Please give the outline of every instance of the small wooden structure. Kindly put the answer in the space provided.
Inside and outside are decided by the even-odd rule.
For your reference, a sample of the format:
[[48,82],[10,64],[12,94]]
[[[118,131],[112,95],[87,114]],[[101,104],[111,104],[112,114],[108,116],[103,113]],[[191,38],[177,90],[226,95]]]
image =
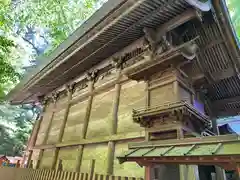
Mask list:
[[[130,150],[118,157],[120,162],[121,163],[129,161],[132,162],[137,162],[139,165],[144,166],[148,169],[150,169],[155,166],[155,172],[156,170],[156,165],[162,164],[169,165],[175,165],[179,164],[180,168],[179,173],[175,171],[175,176],[177,177],[181,176],[181,172],[186,179],[199,179],[199,175],[207,172],[199,172],[198,165],[209,166],[217,165],[227,170],[234,170],[239,174],[240,156],[239,150],[240,148],[240,137],[236,135],[228,135],[226,136],[203,137],[199,138],[190,138],[178,140],[171,140],[159,141],[136,143],[130,144]],[[154,172],[149,171],[149,172],[145,177],[146,180],[153,179],[159,179],[154,176]],[[161,177],[168,179],[167,175],[163,176],[164,172],[161,172]],[[194,168],[194,172],[191,172],[190,168]],[[187,167],[189,169],[182,170]],[[187,165],[184,167],[180,165]],[[196,166],[189,166],[194,165]]]
[[[28,167],[32,166],[37,169],[41,168],[56,169],[58,162],[62,162],[64,170],[87,173],[91,171],[90,160],[95,158],[95,172],[99,174],[120,175],[143,177],[145,172],[145,168],[141,168],[135,163],[127,163],[119,164],[116,157],[128,149],[128,144],[132,142],[152,142],[160,140],[178,139],[180,144],[180,139],[207,136],[219,136],[216,120],[218,117],[238,114],[240,105],[240,60],[240,55],[224,1],[220,0],[205,1],[197,0],[137,0],[110,0],[85,23],[78,29],[40,65],[26,76],[15,89],[10,92],[8,97],[12,104],[27,103],[39,101],[44,105],[43,112],[33,129],[26,154]],[[167,172],[168,176],[179,167],[177,163],[175,167],[169,167]],[[220,172],[224,172],[222,168],[217,167]],[[160,166],[159,171],[165,168]]]

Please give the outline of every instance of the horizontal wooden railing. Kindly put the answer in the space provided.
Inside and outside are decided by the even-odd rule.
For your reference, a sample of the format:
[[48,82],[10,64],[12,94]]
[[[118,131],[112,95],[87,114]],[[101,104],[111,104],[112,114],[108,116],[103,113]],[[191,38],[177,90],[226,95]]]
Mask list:
[[143,180],[143,178],[126,177],[114,176],[106,175],[94,174],[91,176],[90,174],[86,173],[70,172],[66,171],[62,171],[43,169],[37,169],[19,168],[1,167],[0,170],[0,180]]

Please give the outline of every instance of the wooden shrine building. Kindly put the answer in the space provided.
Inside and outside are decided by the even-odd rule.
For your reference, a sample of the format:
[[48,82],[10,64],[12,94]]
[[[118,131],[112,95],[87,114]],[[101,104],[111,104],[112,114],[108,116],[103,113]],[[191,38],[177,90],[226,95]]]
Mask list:
[[[235,115],[240,112],[240,57],[238,45],[224,0],[109,0],[83,24],[48,57],[42,60],[38,67],[29,72],[8,96],[12,104],[41,102],[43,106],[43,112],[33,129],[28,145],[27,154],[28,166],[35,168],[44,168],[55,169],[60,165],[63,170],[89,172],[91,163],[95,162],[95,172],[99,174],[108,174],[118,176],[146,177],[146,179],[195,179],[208,180],[201,173],[213,168],[218,180],[225,178],[224,170],[236,170],[239,165],[240,146],[239,137],[235,135],[229,135],[219,136],[216,120],[219,117]],[[155,177],[150,173],[154,169]]]

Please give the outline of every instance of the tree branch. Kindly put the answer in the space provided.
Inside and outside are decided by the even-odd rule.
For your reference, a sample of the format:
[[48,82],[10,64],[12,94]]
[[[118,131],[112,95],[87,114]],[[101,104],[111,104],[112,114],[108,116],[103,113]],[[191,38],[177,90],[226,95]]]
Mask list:
[[37,47],[35,47],[35,46],[31,41],[24,37],[21,38],[33,47],[32,48],[36,51],[37,55],[41,54],[40,53]]

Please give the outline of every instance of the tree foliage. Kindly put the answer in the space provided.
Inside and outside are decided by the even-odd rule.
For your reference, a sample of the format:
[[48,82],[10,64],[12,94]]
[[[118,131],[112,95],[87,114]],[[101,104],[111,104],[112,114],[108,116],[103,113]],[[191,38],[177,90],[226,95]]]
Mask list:
[[10,89],[14,87],[23,74],[27,72],[29,68],[35,67],[38,63],[37,57],[41,55],[47,56],[54,49],[74,31],[78,27],[98,8],[107,0],[42,0],[38,1],[34,0],[2,0],[0,3],[0,98],[1,102],[0,107],[0,154],[17,155],[21,155],[26,143],[32,127],[32,125],[41,110],[41,107],[34,105],[11,106],[2,99]]
[[227,5],[229,10],[231,19],[234,27],[236,31],[238,38],[239,40],[240,38],[240,1],[238,0],[226,0]]
[[0,98],[2,98],[5,96],[6,92],[8,89],[7,83],[16,83],[20,75],[15,69],[13,65],[9,60],[9,55],[11,52],[11,50],[14,46],[14,44],[12,40],[10,40],[3,36],[0,36]]

